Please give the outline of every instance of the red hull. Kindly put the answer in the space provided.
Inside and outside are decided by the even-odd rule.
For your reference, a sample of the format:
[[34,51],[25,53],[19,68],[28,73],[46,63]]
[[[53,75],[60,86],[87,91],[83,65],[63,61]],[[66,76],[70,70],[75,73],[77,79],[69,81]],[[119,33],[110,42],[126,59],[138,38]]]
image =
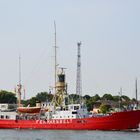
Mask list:
[[0,128],[11,129],[17,128],[22,129],[56,129],[75,130],[121,130],[136,129],[139,127],[140,119],[140,110],[136,110],[138,111],[131,111],[115,113],[109,116],[99,117],[91,118],[75,119],[71,119],[53,120],[49,120],[45,121],[41,120],[0,120]]

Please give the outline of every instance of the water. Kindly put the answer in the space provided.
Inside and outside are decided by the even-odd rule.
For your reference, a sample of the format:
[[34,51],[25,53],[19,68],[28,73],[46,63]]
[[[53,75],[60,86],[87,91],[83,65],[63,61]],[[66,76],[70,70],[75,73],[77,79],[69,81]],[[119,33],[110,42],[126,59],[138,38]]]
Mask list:
[[1,128],[0,133],[0,140],[139,140],[140,138],[140,132],[133,132],[109,131],[79,131],[61,130],[17,130],[15,129],[11,130],[7,129],[3,130]]

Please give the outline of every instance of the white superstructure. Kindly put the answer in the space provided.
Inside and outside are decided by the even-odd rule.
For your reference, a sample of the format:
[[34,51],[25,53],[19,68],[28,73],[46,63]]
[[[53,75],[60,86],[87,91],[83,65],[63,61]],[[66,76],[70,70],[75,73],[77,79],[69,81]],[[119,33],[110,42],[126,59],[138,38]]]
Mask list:
[[85,105],[75,104],[70,104],[64,108],[62,107],[56,107],[55,111],[52,110],[46,113],[46,119],[68,119],[83,118],[88,117],[87,113],[88,115],[87,109]]

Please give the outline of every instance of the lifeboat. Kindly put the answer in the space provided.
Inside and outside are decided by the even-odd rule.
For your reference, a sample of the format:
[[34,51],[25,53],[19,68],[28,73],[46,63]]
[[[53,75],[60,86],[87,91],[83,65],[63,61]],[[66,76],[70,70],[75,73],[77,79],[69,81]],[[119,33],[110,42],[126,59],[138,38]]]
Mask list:
[[36,113],[40,113],[41,107],[20,107],[16,109],[18,110],[17,111],[20,113],[32,113],[30,114],[34,113],[32,114]]

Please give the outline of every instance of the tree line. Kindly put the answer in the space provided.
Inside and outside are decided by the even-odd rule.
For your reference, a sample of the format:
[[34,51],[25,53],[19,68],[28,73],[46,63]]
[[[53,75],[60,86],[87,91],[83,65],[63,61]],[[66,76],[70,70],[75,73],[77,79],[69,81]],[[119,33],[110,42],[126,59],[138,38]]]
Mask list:
[[[103,113],[107,112],[113,106],[120,106],[118,105],[122,106],[120,107],[127,106],[133,102],[137,101],[133,98],[134,99],[130,99],[128,96],[122,95],[121,97],[118,95],[114,96],[110,94],[105,94],[102,96],[100,96],[97,94],[93,96],[87,95],[82,96],[82,100],[86,105],[88,110],[89,111],[93,109],[93,107],[94,107],[98,106]],[[30,103],[30,106],[36,106],[36,103],[39,102],[51,102],[53,98],[53,94],[49,94],[48,92],[40,92],[34,97],[29,98],[31,99],[26,100],[22,100],[23,107],[24,106],[28,106]],[[7,103],[11,104],[16,103],[17,100],[16,95],[11,92],[5,91],[6,90],[1,90],[0,93],[0,103]],[[78,100],[81,99],[81,97],[78,96],[80,95],[74,94],[70,94],[69,97],[69,102],[72,103],[78,103]]]

